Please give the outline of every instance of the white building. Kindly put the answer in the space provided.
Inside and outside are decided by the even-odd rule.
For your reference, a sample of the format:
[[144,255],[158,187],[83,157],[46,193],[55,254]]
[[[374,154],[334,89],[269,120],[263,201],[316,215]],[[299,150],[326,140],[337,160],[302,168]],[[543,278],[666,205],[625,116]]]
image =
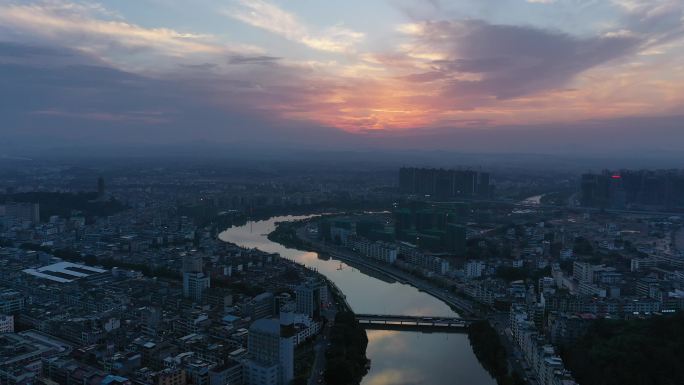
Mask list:
[[644,270],[651,268],[657,267],[658,261],[652,258],[635,258],[631,260],[631,271],[636,272]]
[[510,310],[509,319],[511,331],[514,341],[520,348],[526,361],[534,372],[538,385],[577,385],[570,372],[565,369],[562,359],[557,355],[552,345],[546,343],[543,337],[540,336],[533,322],[528,319],[527,313],[525,307],[521,305],[513,305]]
[[300,314],[287,310],[281,310],[280,317],[280,322],[281,326],[289,327],[294,329],[295,337],[294,344],[298,346],[309,338],[315,336],[320,332],[321,322],[314,321],[308,316],[304,314]]
[[210,286],[210,277],[201,272],[183,272],[183,294],[185,298],[188,298],[196,302],[200,302],[204,293]]
[[111,272],[107,270],[85,265],[63,261],[38,268],[34,268],[24,269],[23,272],[35,277],[44,279],[58,283],[70,283],[78,280],[93,281],[98,281],[106,279],[111,276]]
[[467,262],[464,266],[464,273],[465,277],[469,279],[481,277],[484,271],[486,266],[484,262],[476,260],[472,260]]
[[591,264],[584,262],[579,262],[575,261],[573,264],[573,277],[580,282],[593,283],[593,267]]
[[315,280],[309,280],[295,288],[296,298],[296,313],[304,314],[312,318],[317,319],[321,314],[322,307],[327,303],[327,286],[325,283]]
[[279,321],[272,319],[261,319],[254,322],[250,327],[248,339],[248,346],[249,358],[245,364],[244,380],[247,385],[288,385],[294,377],[294,336],[287,327],[282,327]]
[[349,244],[350,247],[364,256],[385,262],[385,263],[394,264],[397,258],[397,247],[391,244],[377,241],[375,242],[359,237],[349,237]]
[[594,284],[584,282],[580,282],[577,288],[578,294],[588,296],[594,296],[603,298],[607,297],[607,292],[605,288],[598,286]]
[[399,253],[407,263],[418,266],[440,275],[446,275],[450,269],[450,265],[447,260],[434,255],[425,254],[417,250],[415,246],[405,242],[401,242],[398,249]]

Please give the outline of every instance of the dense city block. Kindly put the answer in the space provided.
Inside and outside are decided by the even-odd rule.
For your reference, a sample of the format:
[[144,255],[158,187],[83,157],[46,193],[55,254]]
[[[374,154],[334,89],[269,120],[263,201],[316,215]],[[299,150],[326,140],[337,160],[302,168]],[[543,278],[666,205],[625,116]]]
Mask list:
[[[671,323],[670,318],[684,308],[684,229],[674,201],[653,201],[641,211],[632,206],[592,204],[598,191],[586,175],[567,176],[574,188],[563,202],[544,200],[557,189],[536,178],[475,172],[401,168],[379,168],[362,173],[340,170],[335,176],[317,169],[249,177],[181,168],[160,173],[142,168],[128,175],[110,165],[84,172],[65,167],[35,166],[22,174],[5,170],[0,258],[0,382],[10,385],[53,384],[245,385],[326,383],[331,384],[359,384],[374,364],[365,356],[369,340],[364,329],[457,333],[466,332],[482,367],[501,384],[569,385],[574,384],[604,384],[597,379],[621,368],[603,361],[594,343],[614,350],[626,343],[614,340],[634,334],[633,344],[642,344],[648,329]],[[329,276],[281,255],[228,242],[221,238],[222,231],[259,219],[287,213],[310,214],[277,224],[268,239],[294,249],[313,251],[318,259],[333,259],[380,279],[413,286],[451,306],[459,317],[433,316],[429,314],[357,314]],[[633,197],[627,185],[613,185],[615,180],[643,173],[623,172],[606,176],[612,199],[621,194],[629,203],[644,196]],[[663,371],[653,364],[643,376],[655,376]],[[663,349],[663,354],[681,358],[681,351]],[[621,384],[642,383],[620,375]],[[626,353],[624,360],[635,360],[638,352]],[[674,358],[662,364],[676,370]]]

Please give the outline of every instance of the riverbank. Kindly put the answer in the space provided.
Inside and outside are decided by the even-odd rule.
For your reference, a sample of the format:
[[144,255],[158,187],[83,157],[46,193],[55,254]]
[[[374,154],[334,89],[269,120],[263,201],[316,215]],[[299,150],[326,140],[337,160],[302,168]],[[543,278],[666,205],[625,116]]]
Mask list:
[[510,374],[506,350],[500,339],[496,331],[488,321],[477,321],[471,325],[468,331],[468,337],[474,352],[478,359],[486,370],[496,379],[498,385],[525,385],[525,381],[520,378],[516,373]]
[[[472,316],[474,311],[472,305],[462,299],[455,298],[447,291],[398,268],[352,255],[344,250],[307,239],[306,224],[311,222],[311,218],[294,222],[278,223],[276,229],[269,234],[268,238],[273,241],[283,241],[290,247],[327,254],[352,266],[356,265],[375,270],[391,277],[402,283],[408,284],[440,300],[461,314],[465,313]],[[481,320],[474,323],[468,331],[468,337],[472,349],[479,361],[491,376],[495,378],[498,385],[525,385],[526,383],[514,369],[509,370],[508,354],[497,333],[488,320]]]
[[[303,220],[309,216],[287,216],[249,223],[243,226],[231,228],[220,235],[221,239],[247,248],[256,248],[268,253],[278,253],[284,258],[298,262],[320,273],[339,288],[341,296],[356,313],[373,314],[406,314],[432,316],[457,317],[453,310],[443,302],[428,294],[371,269],[356,264],[346,263],[327,253],[317,253],[289,248],[268,239],[266,235],[276,230],[276,223]],[[372,368],[361,381],[362,385],[390,384],[395,385],[429,384],[434,385],[451,385],[455,383],[474,385],[495,385],[495,381],[483,367],[473,352],[466,334],[423,333],[412,331],[366,330],[368,341],[366,356],[372,360]],[[321,359],[317,365],[316,375],[324,369],[325,360]],[[328,340],[324,341],[321,353],[327,346]],[[318,379],[313,376],[312,385],[318,383]],[[315,234],[306,232],[309,237]]]
[[[336,307],[336,314],[329,333],[329,345],[325,352],[325,360],[324,379],[328,385],[341,385],[360,384],[363,378],[368,372],[370,360],[365,356],[368,343],[368,338],[365,330],[356,319],[355,314],[340,289],[326,277],[324,278],[328,284],[329,292]],[[300,249],[307,249],[309,245],[297,236],[296,228],[293,224],[299,222],[282,222],[277,225],[276,229],[267,235],[268,239],[290,248]],[[317,354],[321,354],[320,350]]]
[[310,247],[309,243],[301,239],[298,235],[296,225],[304,222],[300,221],[296,221],[294,222],[281,222],[276,225],[276,229],[268,234],[267,237],[270,241],[276,242],[286,247],[291,248],[308,251],[314,251],[309,249]]
[[270,233],[268,238],[275,242],[283,241],[285,246],[292,247],[302,250],[324,254],[355,267],[368,269],[387,276],[401,283],[410,285],[421,291],[426,293],[441,301],[461,315],[472,316],[476,314],[475,306],[465,299],[459,297],[445,289],[401,269],[371,260],[362,258],[348,251],[332,246],[306,239],[305,226],[310,219],[277,224],[276,230]]
[[369,365],[369,361],[366,355],[366,351],[368,344],[368,337],[365,330],[358,322],[355,315],[352,311],[341,311],[336,314],[334,323],[331,327],[330,334],[330,344],[325,354],[326,361],[324,377],[327,384],[332,385],[341,385],[360,384],[364,376],[368,373]]

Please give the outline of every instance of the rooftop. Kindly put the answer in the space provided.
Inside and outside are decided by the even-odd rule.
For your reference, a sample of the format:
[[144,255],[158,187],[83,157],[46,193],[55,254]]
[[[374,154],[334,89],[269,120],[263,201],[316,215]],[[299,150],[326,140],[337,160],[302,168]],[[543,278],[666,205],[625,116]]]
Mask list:
[[53,264],[37,268],[31,268],[23,270],[23,272],[39,278],[47,279],[59,283],[68,283],[97,274],[106,273],[107,270],[69,262],[60,262]]

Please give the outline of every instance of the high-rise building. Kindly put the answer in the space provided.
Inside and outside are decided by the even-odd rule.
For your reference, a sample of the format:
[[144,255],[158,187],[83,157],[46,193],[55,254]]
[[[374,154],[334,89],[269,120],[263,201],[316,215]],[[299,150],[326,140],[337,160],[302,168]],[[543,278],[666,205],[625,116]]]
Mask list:
[[464,273],[465,277],[470,279],[477,278],[481,277],[486,267],[485,262],[478,260],[472,260],[467,262],[464,266]]
[[490,196],[492,191],[489,174],[468,170],[454,170],[419,168],[401,168],[399,171],[399,188],[402,193],[429,196],[436,199],[447,199],[461,197],[486,197]]
[[297,313],[304,314],[314,319],[318,319],[321,315],[321,310],[323,305],[327,300],[327,286],[322,282],[315,280],[310,280],[296,287],[295,291],[296,295],[296,309]]
[[463,203],[430,203],[418,201],[402,203],[394,212],[395,224],[394,228],[396,239],[414,244],[423,249],[435,252],[446,252],[461,256],[465,254],[466,248],[467,229],[464,225],[469,214],[468,205]]
[[202,299],[204,294],[210,286],[210,277],[201,272],[198,273],[194,272],[183,272],[183,293],[184,297],[192,300],[199,303]]
[[295,335],[293,327],[281,326],[280,321],[273,319],[261,319],[256,321],[250,326],[248,338],[248,350],[249,358],[245,363],[244,380],[247,385],[285,385],[290,383],[294,376],[294,357]]
[[183,257],[183,296],[196,302],[200,302],[204,294],[210,286],[210,277],[203,273],[203,266],[202,259],[200,256],[193,254],[188,254]]
[[575,261],[573,264],[573,277],[580,282],[589,283],[593,283],[593,267],[590,263]]
[[590,207],[611,208],[640,207],[662,209],[662,208],[671,209],[684,207],[684,173],[680,170],[627,170],[613,171],[605,170],[599,174],[585,174],[581,176],[580,191],[580,200],[582,205]]
[[40,223],[40,211],[38,203],[10,202],[5,205],[4,215],[7,221],[13,225],[20,225],[24,223],[29,223],[33,225]]

